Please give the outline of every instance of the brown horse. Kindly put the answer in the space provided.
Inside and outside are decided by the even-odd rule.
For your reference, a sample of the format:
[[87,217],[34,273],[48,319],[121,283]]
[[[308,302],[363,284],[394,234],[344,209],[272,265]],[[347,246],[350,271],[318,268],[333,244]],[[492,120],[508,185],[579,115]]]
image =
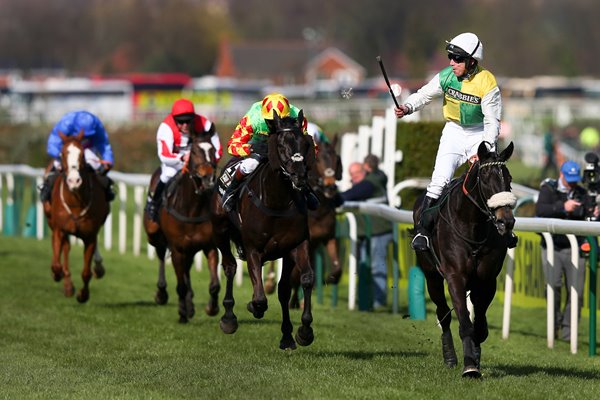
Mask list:
[[[52,244],[53,254],[51,267],[54,280],[59,281],[63,278],[64,294],[69,297],[73,295],[75,290],[72,281],[69,267],[70,235],[80,238],[84,244],[84,250],[82,278],[84,285],[77,295],[77,299],[81,304],[89,300],[89,282],[92,276],[91,265],[92,258],[97,254],[97,236],[106,219],[109,212],[109,204],[105,195],[105,191],[95,171],[85,162],[82,141],[84,134],[82,129],[78,135],[68,136],[59,131],[59,135],[63,142],[61,153],[61,171],[54,184],[49,202],[44,202],[43,207],[49,226],[52,231]],[[96,262],[93,273],[98,279],[104,275],[104,266],[100,263]],[[64,260],[61,265],[61,254]]]
[[[336,207],[334,198],[338,192],[336,181],[342,179],[342,168],[341,159],[336,150],[338,136],[336,135],[331,142],[320,142],[316,163],[317,180],[311,183],[312,190],[318,196],[320,204],[316,210],[309,211],[308,216],[311,256],[313,262],[319,246],[324,245],[331,262],[331,269],[324,282],[331,284],[337,284],[341,278],[342,270],[339,262],[338,251],[338,243],[336,237]],[[298,290],[300,283],[300,270],[296,267],[292,273],[292,281],[293,289],[291,297],[290,307],[297,309],[300,305]],[[271,263],[269,273],[265,283],[266,293],[273,293],[275,285],[275,274],[273,270],[273,263]]]
[[281,119],[274,112],[274,119],[269,121],[268,164],[260,164],[239,190],[239,198],[233,211],[228,214],[222,209],[220,193],[215,191],[212,203],[214,235],[222,255],[222,261],[227,283],[223,304],[225,311],[220,323],[221,329],[228,334],[234,333],[239,326],[234,312],[233,281],[236,271],[236,262],[231,250],[230,240],[234,241],[242,258],[246,259],[253,288],[252,300],[246,307],[257,318],[262,318],[268,307],[262,281],[262,267],[265,262],[283,258],[282,277],[278,286],[278,296],[282,311],[281,337],[280,349],[296,349],[296,343],[292,335],[293,328],[290,320],[289,305],[291,290],[291,273],[294,266],[300,269],[305,304],[301,319],[302,323],[296,334],[297,343],[304,346],[313,343],[314,337],[312,328],[311,293],[314,282],[314,275],[309,256],[309,235],[306,203],[302,191],[306,189],[308,173],[315,165],[315,154],[313,140],[302,132],[303,113],[299,112],[298,118],[285,117]]
[[[149,243],[155,247],[159,260],[159,273],[155,300],[157,304],[167,304],[168,294],[166,290],[165,265],[165,256],[168,248],[170,252],[177,280],[177,291],[179,298],[179,322],[186,323],[195,313],[190,275],[190,270],[196,253],[202,250],[207,258],[210,275],[209,292],[211,297],[204,311],[212,317],[219,312],[218,299],[220,288],[217,271],[218,253],[212,238],[212,224],[210,218],[209,206],[216,175],[216,166],[215,149],[208,136],[196,132],[192,136],[191,147],[187,164],[168,183],[163,193],[163,206],[159,212],[158,222],[152,221],[147,213],[144,214],[144,224]],[[154,173],[151,179],[150,188],[155,187],[160,175],[160,167]]]
[[[499,154],[487,150],[486,144],[482,143],[478,149],[479,160],[461,177],[452,182],[435,205],[426,212],[433,212],[437,207],[438,213],[432,235],[432,250],[415,253],[426,276],[428,291],[432,300],[436,305],[436,315],[442,329],[442,349],[444,361],[449,368],[457,365],[457,359],[450,328],[451,314],[444,292],[444,280],[446,280],[453,306],[459,321],[459,333],[462,340],[464,361],[463,377],[480,377],[481,344],[485,341],[488,335],[486,312],[496,293],[496,279],[501,270],[515,221],[512,209],[516,199],[511,192],[511,176],[505,164],[513,152],[513,143]],[[470,319],[467,303],[468,295],[474,307],[474,322]],[[415,203],[415,217],[420,207],[421,200]]]

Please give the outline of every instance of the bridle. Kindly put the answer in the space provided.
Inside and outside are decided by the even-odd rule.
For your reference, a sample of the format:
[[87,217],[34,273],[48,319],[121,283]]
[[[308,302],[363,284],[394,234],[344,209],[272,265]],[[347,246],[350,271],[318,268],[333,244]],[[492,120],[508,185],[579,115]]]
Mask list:
[[[465,176],[462,186],[463,194],[486,216],[488,221],[496,222],[496,216],[494,212],[498,208],[506,206],[514,208],[516,203],[516,199],[512,193],[505,191],[497,193],[487,198],[483,192],[483,186],[481,184],[479,171],[484,168],[500,167],[499,172],[501,183],[501,187],[507,187],[504,177],[504,173],[502,168],[507,163],[504,161],[494,161],[486,162],[481,164],[477,161],[471,165]],[[467,188],[467,184],[476,164],[478,167],[475,174],[475,182],[471,189]],[[471,192],[477,187],[477,199],[473,197]]]
[[[290,181],[294,190],[300,191],[302,188],[297,186],[292,178],[293,174],[289,172],[287,167],[291,164],[296,163],[301,163],[305,161],[305,157],[298,152],[294,152],[287,160],[282,160],[279,154],[276,156],[280,158],[280,169],[286,179]],[[299,129],[291,128],[281,128],[276,131],[279,139],[281,133],[292,133],[295,135],[301,135],[302,133],[297,131]],[[279,142],[278,145],[279,148]]]
[[[185,163],[181,171],[183,175],[187,175],[191,181],[194,188],[194,193],[197,195],[201,194],[203,191],[211,188],[215,181],[216,173],[216,167],[215,163],[211,162],[209,154],[210,149],[203,148],[202,144],[206,144],[206,147],[213,147],[211,143],[207,142],[193,143],[190,146],[198,145],[206,154],[205,161],[197,165],[194,162],[194,158],[192,154],[193,148],[190,151],[189,157]],[[204,168],[207,169],[209,173],[205,175],[200,174],[199,170]],[[203,184],[208,180],[207,185]]]

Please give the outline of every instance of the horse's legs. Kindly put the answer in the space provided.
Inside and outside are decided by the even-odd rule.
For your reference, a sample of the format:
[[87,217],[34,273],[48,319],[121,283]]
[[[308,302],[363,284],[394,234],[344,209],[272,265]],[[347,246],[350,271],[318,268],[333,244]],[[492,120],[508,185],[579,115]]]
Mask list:
[[307,239],[291,252],[293,258],[296,266],[300,267],[301,279],[300,279],[304,294],[304,307],[301,319],[302,324],[298,329],[296,336],[296,342],[302,346],[310,345],[313,342],[314,338],[313,330],[311,326],[313,320],[311,299],[312,291],[314,284],[314,272],[310,260],[309,243]]
[[51,269],[54,281],[59,282],[63,277],[63,268],[60,261],[62,253],[62,233],[58,228],[52,231],[52,250],[53,252],[51,264]]
[[291,272],[294,268],[293,259],[288,255],[283,258],[283,266],[282,275],[278,287],[278,298],[281,306],[282,314],[282,322],[281,327],[282,337],[280,341],[280,349],[284,350],[289,349],[293,350],[296,349],[296,343],[292,337],[293,327],[290,318],[290,312],[289,314],[290,304],[289,306],[291,291]]
[[268,302],[264,290],[262,279],[262,264],[260,255],[257,251],[253,250],[249,252],[247,262],[248,269],[253,288],[253,292],[252,301],[247,304],[247,309],[252,313],[255,318],[259,319],[263,317],[268,307]]
[[331,284],[337,284],[341,277],[342,273],[342,269],[339,262],[338,253],[338,248],[337,239],[333,238],[326,243],[326,249],[331,261],[331,269],[329,274],[326,280],[326,283]]
[[464,363],[462,375],[465,377],[474,377],[476,378],[481,376],[477,361],[475,344],[473,339],[474,335],[474,328],[470,318],[466,300],[466,291],[464,279],[455,275],[447,277],[448,281],[448,288],[453,305],[459,321],[459,332],[463,345],[463,351]]
[[451,322],[451,312],[446,300],[444,289],[444,281],[441,275],[435,270],[425,272],[428,291],[431,299],[436,306],[436,315],[442,330],[441,338],[443,358],[447,367],[452,368],[457,365],[457,356],[455,350],[450,326]]
[[62,264],[63,286],[64,296],[70,297],[74,295],[75,291],[72,280],[69,265],[69,260],[70,246],[69,235],[61,234],[61,240],[62,256],[63,260]]
[[99,248],[99,247],[96,240],[96,246],[94,254],[94,266],[93,271],[94,277],[98,279],[102,278],[105,274],[105,270],[103,264],[103,259],[100,253]]
[[92,260],[97,246],[97,241],[95,237],[91,240],[88,239],[84,240],[84,251],[82,277],[83,283],[83,287],[79,291],[77,295],[77,301],[80,303],[85,303],[89,298],[89,282],[92,276],[91,265]]
[[154,299],[156,304],[161,305],[167,304],[168,300],[167,284],[166,280],[165,269],[165,264],[166,246],[160,245],[155,248],[159,262],[157,288]]
[[496,280],[494,279],[486,285],[478,285],[476,289],[472,290],[470,297],[474,307],[474,334],[473,338],[474,344],[474,352],[477,368],[480,368],[481,350],[481,345],[487,338],[489,333],[486,315],[487,310],[495,295],[496,289]]
[[179,323],[187,323],[189,318],[193,317],[195,313],[193,301],[193,292],[191,286],[189,271],[193,261],[193,255],[186,254],[176,249],[172,249],[171,256],[177,280],[177,285],[176,289],[179,300]]
[[235,259],[232,253],[228,237],[217,244],[222,256],[222,262],[224,273],[226,277],[226,289],[223,304],[225,312],[220,321],[220,326],[223,332],[227,334],[232,334],[237,330],[238,326],[237,318],[233,311],[235,303],[233,295],[233,285],[237,267]]
[[219,311],[218,296],[220,289],[220,283],[218,273],[218,251],[214,248],[204,252],[207,258],[210,275],[209,291],[210,297],[209,301],[205,309],[206,314],[210,316],[214,316],[218,314]]

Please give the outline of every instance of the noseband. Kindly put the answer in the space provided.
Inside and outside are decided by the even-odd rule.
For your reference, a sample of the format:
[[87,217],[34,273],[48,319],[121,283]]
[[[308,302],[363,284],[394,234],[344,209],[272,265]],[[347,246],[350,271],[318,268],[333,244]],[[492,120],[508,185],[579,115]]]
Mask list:
[[510,191],[504,191],[494,194],[488,199],[484,196],[482,186],[480,181],[479,172],[482,168],[493,167],[500,167],[499,173],[502,187],[506,187],[504,180],[504,175],[501,167],[505,165],[505,161],[493,161],[480,164],[475,175],[476,181],[471,190],[477,187],[478,199],[475,199],[467,187],[467,183],[475,165],[480,162],[473,163],[470,167],[463,182],[462,190],[465,195],[481,212],[487,216],[489,221],[496,222],[496,216],[494,212],[496,209],[507,206],[514,210],[516,203],[516,197]]

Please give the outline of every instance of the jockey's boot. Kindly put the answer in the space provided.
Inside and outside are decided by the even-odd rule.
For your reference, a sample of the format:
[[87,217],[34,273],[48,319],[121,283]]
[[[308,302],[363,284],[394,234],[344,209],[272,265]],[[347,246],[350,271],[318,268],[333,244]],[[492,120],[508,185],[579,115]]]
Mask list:
[[307,207],[308,209],[313,211],[317,209],[320,205],[320,201],[316,195],[310,188],[306,188],[304,191]]
[[237,168],[228,187],[226,189],[222,197],[222,206],[224,210],[228,213],[232,211],[235,205],[236,201],[236,195],[238,190],[246,175],[238,168]]
[[426,222],[424,216],[426,210],[428,210],[435,201],[432,197],[426,196],[423,201],[417,225],[415,227],[416,233],[411,243],[412,249],[416,251],[425,251],[429,250],[430,246],[430,237],[431,221],[430,217]]
[[516,247],[518,242],[518,237],[513,233],[515,232],[511,232],[511,234],[509,238],[507,240],[507,245],[508,249],[511,249]]
[[115,198],[115,193],[113,189],[113,186],[114,182],[111,178],[106,175],[99,174],[98,176],[100,183],[105,190],[105,196],[107,201],[110,202],[114,200]]
[[40,191],[39,197],[41,202],[49,202],[51,199],[51,195],[53,186],[58,174],[57,170],[52,169],[48,173],[43,182],[38,188]]
[[162,193],[166,184],[159,180],[157,184],[153,193],[149,194],[147,201],[146,207],[145,209],[152,221],[157,222],[158,218],[158,213],[162,200]]

